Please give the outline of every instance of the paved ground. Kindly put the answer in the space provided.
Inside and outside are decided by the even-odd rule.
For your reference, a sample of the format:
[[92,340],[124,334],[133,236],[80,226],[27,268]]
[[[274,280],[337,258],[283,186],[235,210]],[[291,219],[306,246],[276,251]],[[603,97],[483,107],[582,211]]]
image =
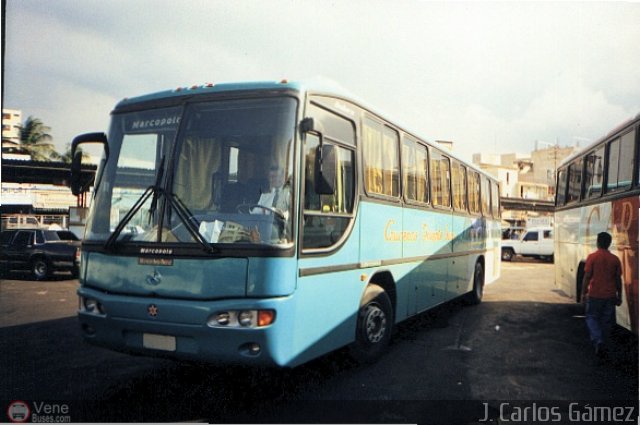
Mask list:
[[[342,350],[292,370],[260,370],[238,367],[192,365],[163,360],[127,356],[83,344],[75,317],[77,281],[63,279],[46,282],[31,282],[15,276],[0,282],[0,364],[0,401],[23,400],[28,402],[55,401],[69,403],[72,421],[181,421],[204,420],[218,422],[393,422],[456,423],[456,419],[483,418],[486,409],[493,416],[499,415],[501,402],[519,400],[527,406],[537,403],[557,403],[565,408],[572,400],[612,403],[638,399],[638,341],[625,332],[615,332],[616,347],[608,364],[597,364],[587,340],[581,308],[553,288],[553,264],[525,261],[503,264],[503,278],[486,288],[484,303],[470,308],[455,302],[399,325],[388,352],[376,365],[356,365]],[[0,406],[0,414],[4,419],[5,406]]]

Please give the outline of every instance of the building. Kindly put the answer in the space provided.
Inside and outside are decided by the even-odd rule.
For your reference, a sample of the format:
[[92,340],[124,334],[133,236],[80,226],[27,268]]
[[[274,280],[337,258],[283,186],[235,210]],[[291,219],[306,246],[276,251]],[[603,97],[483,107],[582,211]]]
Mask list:
[[22,112],[19,110],[6,109],[2,109],[2,142],[12,142],[18,144],[20,139],[20,130],[22,123]]
[[2,148],[3,156],[8,155],[20,155],[20,131],[22,123],[22,113],[20,110],[4,109],[2,111]]
[[[0,165],[0,206],[1,228],[10,225],[46,226],[57,225],[66,228],[74,221],[70,219],[70,211],[76,212],[86,205],[86,196],[80,199],[72,194],[67,185],[69,165],[59,161],[33,161],[28,153],[20,147],[20,135],[22,123],[22,110],[2,109],[2,151]],[[86,172],[92,176],[95,172],[95,167],[89,167]]]
[[[557,166],[566,157],[573,153],[577,149],[573,147],[567,147],[551,146],[543,149],[537,149],[529,154],[514,153],[504,154],[496,154],[478,153],[473,155],[472,162],[485,171],[497,178],[500,182],[500,195],[503,200],[503,205],[520,205],[517,209],[510,207],[503,208],[502,216],[504,225],[519,226],[526,226],[526,222],[552,216],[552,212],[543,210],[540,205],[549,205],[555,200],[555,183]],[[531,206],[528,210],[527,205]]]

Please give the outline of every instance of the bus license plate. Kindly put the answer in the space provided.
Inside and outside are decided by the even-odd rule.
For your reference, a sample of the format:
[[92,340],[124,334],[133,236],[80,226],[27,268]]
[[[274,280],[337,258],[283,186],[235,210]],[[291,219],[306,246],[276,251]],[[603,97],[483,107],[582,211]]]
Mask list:
[[146,348],[167,351],[176,351],[176,337],[172,336],[153,334],[143,333],[143,347]]

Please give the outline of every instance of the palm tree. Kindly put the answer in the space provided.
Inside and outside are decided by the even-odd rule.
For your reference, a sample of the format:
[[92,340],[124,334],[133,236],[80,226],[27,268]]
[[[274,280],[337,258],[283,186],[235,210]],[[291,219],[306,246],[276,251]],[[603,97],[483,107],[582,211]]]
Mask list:
[[56,153],[53,147],[52,136],[47,132],[51,131],[50,127],[44,125],[44,124],[40,119],[29,116],[25,123],[20,129],[20,142],[21,148],[29,154],[32,160],[39,161],[44,161],[49,160],[56,156]]

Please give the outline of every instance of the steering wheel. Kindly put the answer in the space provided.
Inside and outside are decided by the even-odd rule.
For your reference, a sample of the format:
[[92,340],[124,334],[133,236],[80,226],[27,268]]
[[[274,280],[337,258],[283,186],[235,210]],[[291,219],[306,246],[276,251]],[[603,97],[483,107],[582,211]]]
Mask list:
[[258,204],[242,204],[237,206],[237,212],[244,214],[250,214],[252,209],[259,208],[270,212],[271,214],[284,221],[285,217],[284,213],[280,210],[274,207],[265,206]]

